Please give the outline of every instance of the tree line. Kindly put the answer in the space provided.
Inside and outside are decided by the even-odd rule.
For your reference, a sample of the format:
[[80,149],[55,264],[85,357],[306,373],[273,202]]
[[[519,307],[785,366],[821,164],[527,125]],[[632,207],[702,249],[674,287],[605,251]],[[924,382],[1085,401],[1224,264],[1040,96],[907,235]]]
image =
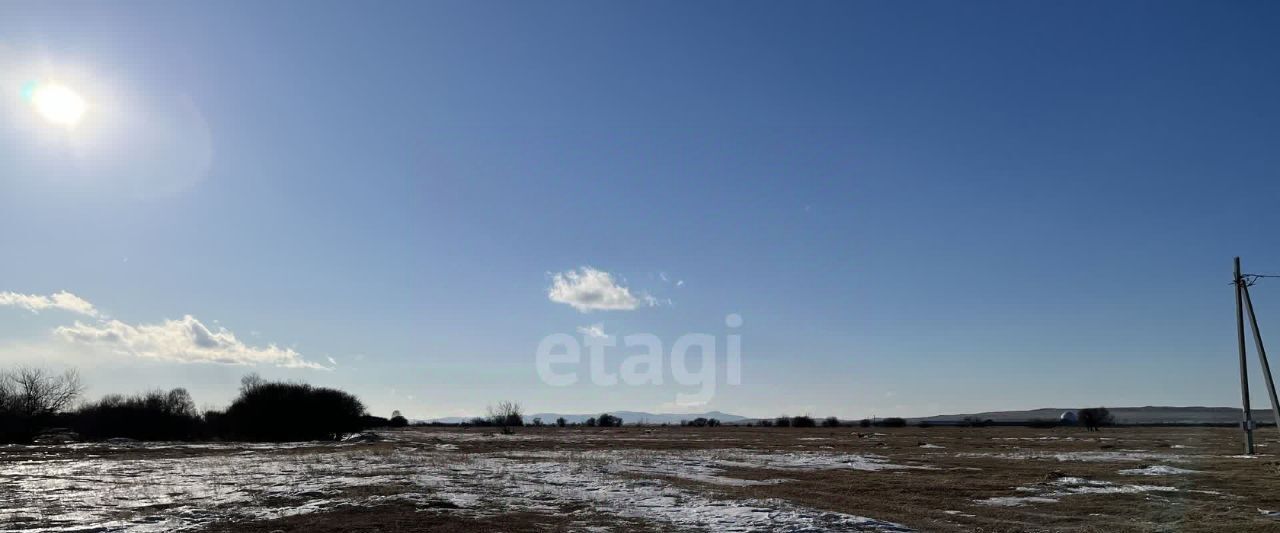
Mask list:
[[364,405],[357,397],[344,391],[296,382],[268,381],[254,374],[243,377],[237,398],[224,410],[199,411],[186,389],[159,390],[130,395],[110,394],[96,401],[76,404],[85,389],[76,371],[57,374],[34,368],[18,368],[0,373],[0,443],[29,443],[52,428],[62,428],[86,440],[121,438],[140,440],[228,440],[273,442],[312,440],[336,440],[347,434],[373,427],[408,425],[407,420],[397,412],[389,419],[369,415]]

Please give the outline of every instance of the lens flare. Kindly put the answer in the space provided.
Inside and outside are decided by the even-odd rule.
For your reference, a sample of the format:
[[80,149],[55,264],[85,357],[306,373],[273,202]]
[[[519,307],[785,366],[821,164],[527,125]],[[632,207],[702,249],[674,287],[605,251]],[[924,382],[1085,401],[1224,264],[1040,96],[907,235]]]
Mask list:
[[55,124],[68,127],[75,126],[80,120],[87,109],[87,105],[84,99],[74,91],[66,86],[56,82],[43,82],[41,83],[29,83],[22,89],[23,96],[34,108],[37,112],[47,120]]

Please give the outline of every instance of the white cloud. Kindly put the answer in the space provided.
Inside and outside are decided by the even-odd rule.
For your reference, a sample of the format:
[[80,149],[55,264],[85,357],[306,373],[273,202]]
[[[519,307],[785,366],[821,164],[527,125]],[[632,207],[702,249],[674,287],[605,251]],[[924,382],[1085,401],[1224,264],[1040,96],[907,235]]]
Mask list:
[[676,286],[678,287],[682,287],[685,283],[683,280],[679,280],[676,282]]
[[56,335],[67,341],[88,346],[104,348],[115,353],[168,361],[216,363],[236,365],[249,365],[266,364],[289,368],[328,369],[321,365],[304,360],[301,355],[291,348],[281,348],[273,344],[262,347],[249,346],[240,341],[232,332],[222,327],[212,330],[192,316],[187,315],[179,320],[167,320],[161,323],[133,325],[116,320],[101,320],[96,324],[87,324],[77,321],[71,326],[58,327],[54,331]]
[[552,286],[548,290],[548,298],[554,302],[567,304],[584,313],[596,310],[633,310],[642,305],[656,305],[656,301],[643,293],[638,297],[627,288],[618,284],[610,273],[585,266],[579,269],[554,274]]
[[0,306],[11,306],[25,309],[34,313],[49,309],[63,310],[91,317],[100,317],[99,311],[88,301],[64,290],[49,296],[39,295],[29,295],[10,292],[0,292]]
[[578,333],[591,338],[606,338],[608,335],[604,332],[602,323],[598,323],[590,326],[581,326],[577,328]]
[[0,306],[11,306],[37,313],[51,309],[67,311],[96,319],[91,323],[76,322],[72,325],[55,328],[54,334],[64,340],[81,345],[139,357],[184,362],[206,362],[243,365],[267,364],[290,368],[329,369],[321,365],[304,360],[295,350],[270,344],[264,347],[249,346],[241,341],[230,331],[214,322],[216,329],[211,329],[189,314],[178,320],[167,320],[158,324],[144,324],[134,325],[109,318],[88,301],[65,290],[48,296],[0,292]]

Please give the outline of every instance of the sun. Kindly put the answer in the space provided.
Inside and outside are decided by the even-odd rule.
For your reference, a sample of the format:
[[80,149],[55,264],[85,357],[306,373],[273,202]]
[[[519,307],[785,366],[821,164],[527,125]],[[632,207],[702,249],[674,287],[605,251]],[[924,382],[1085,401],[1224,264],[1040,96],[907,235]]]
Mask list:
[[65,85],[55,82],[42,82],[29,85],[24,91],[24,95],[38,113],[53,124],[69,127],[73,127],[79,123],[87,108],[85,100],[77,93]]

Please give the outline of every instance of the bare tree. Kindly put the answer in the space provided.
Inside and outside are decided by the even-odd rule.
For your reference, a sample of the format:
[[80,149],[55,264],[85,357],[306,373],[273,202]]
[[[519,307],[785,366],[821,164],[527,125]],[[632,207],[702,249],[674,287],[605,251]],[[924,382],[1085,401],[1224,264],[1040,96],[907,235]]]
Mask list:
[[255,373],[249,373],[242,377],[241,382],[241,393],[247,393],[267,383],[258,373],[254,372]]
[[77,372],[73,370],[68,370],[59,376],[42,369],[21,367],[18,369],[0,374],[0,411],[6,412],[25,417],[38,417],[57,413],[66,409],[80,396],[84,389]]
[[1103,407],[1090,408],[1082,409],[1077,413],[1078,423],[1086,427],[1087,431],[1098,431],[1103,426],[1113,425],[1114,418],[1107,408]]
[[510,433],[511,427],[522,426],[523,422],[522,408],[519,403],[511,401],[501,401],[495,406],[488,406],[488,416],[491,422],[496,426],[500,427],[504,433]]

